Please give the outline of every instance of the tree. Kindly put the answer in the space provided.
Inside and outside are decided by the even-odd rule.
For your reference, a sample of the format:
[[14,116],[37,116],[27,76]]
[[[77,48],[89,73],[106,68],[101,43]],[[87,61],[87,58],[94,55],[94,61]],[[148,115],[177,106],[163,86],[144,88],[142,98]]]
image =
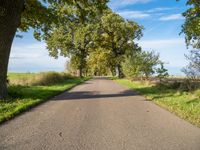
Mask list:
[[60,27],[56,28],[55,29],[52,33],[50,33],[47,39],[47,48],[49,49],[50,55],[56,58],[60,55],[67,57],[71,57],[73,59],[71,60],[76,59],[77,66],[79,71],[79,75],[81,78],[83,70],[84,69],[86,68],[86,59],[89,54],[89,51],[93,44],[93,35],[95,31],[95,25],[93,24],[87,23],[89,24],[84,24],[80,22],[74,22],[76,23],[71,22],[72,25],[68,26],[64,25],[60,25]]
[[164,65],[161,61],[160,66],[161,67],[156,69],[157,75],[157,76],[159,79],[160,83],[162,83],[164,78],[168,77],[169,76],[168,71],[168,70],[164,68]]
[[199,50],[192,50],[189,55],[186,55],[186,57],[189,62],[189,64],[184,68],[182,70],[186,75],[189,79],[194,79],[192,80],[200,78],[200,54]]
[[125,60],[122,64],[122,69],[125,76],[129,78],[133,78],[141,76],[141,71],[140,73],[141,67],[139,63],[140,62],[137,57],[137,59],[136,59],[129,56],[130,57],[126,57]]
[[[80,73],[82,77],[82,74],[87,71],[85,70],[87,69],[86,66],[86,61],[85,59],[83,63],[83,60],[79,60],[82,58],[77,55],[72,55],[69,62],[69,68],[72,72],[71,71],[72,74],[80,76]],[[81,71],[81,73],[80,72],[80,68],[82,68]],[[82,67],[83,65],[84,67],[85,68]]]
[[[8,63],[12,42],[18,27],[23,30],[28,30],[29,26],[33,27],[33,21],[37,22],[42,22],[43,18],[43,17],[39,16],[41,15],[40,11],[37,10],[38,14],[34,13],[32,14],[33,18],[31,19],[30,18],[31,14],[27,15],[29,11],[30,12],[34,12],[33,10],[34,10],[38,9],[46,12],[47,9],[40,2],[35,0],[29,1],[22,0],[0,0],[0,29],[1,27],[0,34],[0,72],[0,99],[2,99],[6,97],[7,93],[7,87],[6,82]],[[23,12],[24,12],[24,16],[27,16],[27,18],[21,18]],[[28,9],[30,8],[31,9],[30,5],[34,6],[32,11]],[[37,28],[39,24],[35,23],[35,27]]]
[[94,50],[89,54],[88,61],[89,62],[87,62],[91,73],[92,75],[96,75],[100,76],[101,75],[105,75],[109,74],[109,70],[110,60],[112,59],[112,55],[111,51],[107,50],[103,50],[102,48],[98,48]]
[[191,6],[183,15],[185,18],[186,19],[184,25],[182,27],[182,32],[184,32],[186,36],[186,38],[185,36],[187,46],[191,45],[194,47],[192,48],[200,49],[200,1],[198,0],[188,0],[187,3],[187,5]]
[[[90,17],[95,15],[94,10],[98,9],[100,10],[105,7],[107,0],[96,0],[92,1],[88,0],[83,1],[73,0],[42,0],[44,1],[36,0],[0,0],[0,29],[1,27],[0,34],[0,99],[4,99],[7,95],[7,88],[6,81],[8,64],[11,47],[17,29],[20,31],[27,31],[31,28],[35,29],[34,36],[38,39],[45,38],[49,34],[51,29],[51,25],[56,23],[65,18],[56,11],[55,6],[58,8],[58,6],[63,6],[63,4],[67,4],[73,6],[75,11],[77,12],[74,17],[69,19],[76,20],[73,18],[83,20],[91,18],[86,18],[88,13]],[[42,33],[46,33],[43,36]],[[67,18],[67,15],[64,17]]]
[[132,78],[139,77],[143,77],[147,78],[151,75],[155,73],[155,68],[159,63],[159,55],[154,53],[153,51],[151,52],[141,51],[137,51],[137,52],[130,54],[125,57],[125,60],[122,64],[122,68],[124,73],[126,77]]
[[[139,39],[142,35],[142,27],[137,24],[136,22],[132,21],[125,20],[120,16],[119,15],[114,13],[110,10],[106,10],[103,15],[101,19],[99,31],[99,38],[97,44],[105,50],[111,51],[113,56],[111,60],[115,63],[111,65],[114,65],[115,68],[117,68],[118,76],[121,77],[122,75],[121,63],[124,59],[125,53],[129,50],[134,50],[135,43],[134,42],[135,39]],[[110,67],[113,68],[113,66]]]
[[[74,10],[74,6],[63,4],[63,5],[59,7],[55,7],[57,8],[57,13],[58,13],[62,16],[57,25],[56,23],[45,39],[47,42],[47,48],[49,49],[50,55],[56,58],[60,55],[67,57],[76,58],[76,62],[77,61],[79,60],[78,65],[79,75],[81,78],[83,70],[86,68],[86,57],[87,57],[89,53],[89,49],[93,46],[94,41],[94,37],[96,30],[96,24],[101,15],[99,11],[99,9],[95,10],[96,9],[90,10],[90,13],[80,12],[75,9]],[[67,13],[67,17],[66,19],[66,15]],[[83,14],[85,15],[80,15]]]
[[153,51],[147,52],[149,51],[145,52],[147,51],[143,51],[141,54],[142,60],[142,65],[141,69],[143,73],[146,78],[150,78],[148,77],[155,73],[155,68],[160,62],[159,58],[159,54],[157,54]]

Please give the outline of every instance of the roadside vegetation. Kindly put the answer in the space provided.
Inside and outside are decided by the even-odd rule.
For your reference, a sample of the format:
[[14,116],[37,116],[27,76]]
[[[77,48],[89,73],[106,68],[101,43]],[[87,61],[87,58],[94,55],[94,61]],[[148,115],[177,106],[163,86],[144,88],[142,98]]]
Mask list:
[[12,86],[13,85],[31,86],[38,85],[43,85],[45,86],[50,85],[54,85],[60,83],[62,83],[67,80],[73,78],[71,75],[63,72],[64,73],[50,72],[43,72],[39,73],[9,73],[8,76],[8,84]]
[[115,79],[117,83],[129,87],[129,88],[139,92],[140,94],[144,95],[147,99],[152,101],[161,106],[174,113],[180,117],[186,120],[199,127],[200,127],[200,90],[198,89],[191,91],[187,91],[185,87],[183,85],[182,87],[178,86],[174,83],[170,85],[164,84],[166,85],[161,85],[153,83],[149,81],[133,81],[126,79]]
[[85,78],[73,77],[69,75],[64,73],[49,72],[45,72],[43,73],[36,74],[30,73],[9,73],[8,78],[9,79],[8,92],[9,97],[5,100],[0,101],[0,123],[12,118],[18,114],[29,109],[30,108],[41,103],[58,94],[75,86],[76,85],[81,83],[90,78]]
[[[109,0],[86,0],[82,1],[54,0],[37,0],[31,1],[14,0],[10,1],[0,1],[0,18],[0,44],[0,62],[0,121],[5,120],[26,109],[41,102],[58,93],[84,81],[87,78],[75,78],[67,74],[54,72],[37,74],[8,74],[8,65],[13,39],[18,31],[27,32],[32,28],[35,39],[45,42],[50,56],[56,58],[60,56],[68,57],[69,61],[66,65],[69,73],[73,75],[79,75],[79,77],[91,75],[110,75],[120,77],[128,78],[132,80],[149,81],[153,78],[155,78],[152,83],[143,85],[139,82],[133,82],[126,80],[119,80],[117,81],[136,89],[157,103],[163,106],[194,123],[199,125],[199,82],[195,82],[200,78],[200,27],[200,0],[187,0],[188,9],[182,14],[185,18],[185,22],[182,26],[182,31],[185,35],[186,43],[187,47],[193,49],[186,58],[190,62],[183,70],[187,77],[184,81],[177,80],[172,82],[168,80],[168,72],[158,54],[152,51],[142,49],[137,43],[142,38],[144,27],[133,20],[128,20],[124,18],[110,9],[107,4]],[[17,12],[15,13],[6,13],[8,12]]]

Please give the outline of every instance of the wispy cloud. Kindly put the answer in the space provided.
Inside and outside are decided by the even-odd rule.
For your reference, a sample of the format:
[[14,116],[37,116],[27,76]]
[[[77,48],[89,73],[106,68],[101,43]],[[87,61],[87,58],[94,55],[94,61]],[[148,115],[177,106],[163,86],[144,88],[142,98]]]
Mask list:
[[170,19],[172,20],[175,19],[173,20],[180,19],[181,17],[181,15],[179,14],[164,16],[162,15],[167,11],[177,9],[176,7],[158,7],[151,9],[142,11],[138,11],[126,10],[118,11],[117,13],[121,15],[123,17],[127,19],[142,19],[151,17],[155,19],[158,19],[164,21],[164,20],[166,21]]
[[46,45],[47,44],[43,43],[36,42],[32,44],[14,44],[12,48],[11,55],[9,63],[9,71],[20,72],[26,72],[30,71],[32,72],[45,71],[49,71],[51,70],[56,71],[60,71],[64,70],[64,65],[67,59],[68,58],[60,57],[57,59],[56,59],[49,57],[48,50],[46,49]]
[[135,4],[142,4],[147,3],[153,1],[151,0],[120,0],[120,1],[122,5]]
[[25,45],[26,44],[14,46],[12,48],[10,59],[35,59],[43,57],[48,56],[48,51],[46,49],[46,44],[44,43],[36,43],[38,44],[35,44]]
[[147,10],[148,13],[152,13],[164,11],[173,10],[178,8],[175,7],[158,7],[151,9]]
[[161,21],[167,21],[180,20],[181,20],[185,18],[180,14],[171,14],[173,15],[164,16],[159,19]]
[[109,4],[109,5],[112,9],[116,9],[127,6],[128,5],[143,4],[149,3],[150,2],[154,0],[112,0]]
[[140,11],[123,11],[125,12],[121,12],[118,14],[127,19],[137,19],[150,17],[150,14]]
[[161,39],[146,40],[142,40],[138,43],[141,45],[146,49],[163,49],[163,48],[171,46],[171,47],[179,45],[184,45],[185,47],[184,39],[180,38],[182,39],[177,38],[175,39],[165,39],[159,40]]
[[10,59],[36,59],[41,58],[45,56],[47,56],[42,54],[43,53],[38,54],[28,53],[11,53]]

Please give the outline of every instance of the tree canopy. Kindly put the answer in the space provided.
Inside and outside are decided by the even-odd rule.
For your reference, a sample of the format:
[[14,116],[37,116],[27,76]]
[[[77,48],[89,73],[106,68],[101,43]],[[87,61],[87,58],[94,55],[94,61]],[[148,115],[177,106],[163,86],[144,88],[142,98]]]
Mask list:
[[[1,72],[0,73],[0,99],[6,98],[7,94],[7,77],[8,63],[10,54],[11,46],[17,30],[27,32],[31,27],[34,31],[34,37],[39,40],[47,40],[53,31],[55,35],[54,29],[58,27],[61,22],[66,23],[67,21],[76,22],[80,22],[83,24],[94,19],[93,17],[102,13],[103,9],[107,8],[107,0],[47,0],[0,0],[0,29],[1,27],[0,36],[0,68]],[[59,26],[58,34],[63,30]],[[71,32],[70,30],[66,32]],[[53,55],[53,53],[50,54]]]
[[188,7],[189,5],[190,7],[183,15],[185,18],[186,19],[184,25],[182,27],[182,31],[185,33],[186,37],[186,42],[187,46],[192,45],[194,49],[195,48],[200,49],[200,1],[198,0],[188,0],[187,3]]

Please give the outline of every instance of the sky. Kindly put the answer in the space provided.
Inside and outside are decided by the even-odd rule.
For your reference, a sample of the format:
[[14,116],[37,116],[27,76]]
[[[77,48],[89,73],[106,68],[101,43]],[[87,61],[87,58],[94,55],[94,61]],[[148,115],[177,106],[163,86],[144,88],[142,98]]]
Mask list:
[[[184,39],[184,34],[180,34],[181,30],[181,26],[184,22],[184,19],[181,14],[187,9],[186,4],[186,0],[182,0],[178,2],[175,0],[111,0],[108,5],[112,10],[120,15],[126,19],[135,21],[144,27],[143,36],[139,41],[137,41],[143,50],[150,51],[154,50],[156,52],[160,54],[161,60],[165,62],[165,66],[168,70],[170,75],[184,75],[181,71],[182,68],[187,65],[187,61],[185,58],[184,54],[188,54],[189,51],[186,47]],[[33,38],[32,29],[28,33],[18,33],[24,37],[22,38],[15,38],[12,46],[11,55],[9,63],[9,72],[31,72],[54,71],[63,71],[67,58],[61,57],[57,59],[52,58],[48,55],[48,51],[44,42],[39,42]]]

